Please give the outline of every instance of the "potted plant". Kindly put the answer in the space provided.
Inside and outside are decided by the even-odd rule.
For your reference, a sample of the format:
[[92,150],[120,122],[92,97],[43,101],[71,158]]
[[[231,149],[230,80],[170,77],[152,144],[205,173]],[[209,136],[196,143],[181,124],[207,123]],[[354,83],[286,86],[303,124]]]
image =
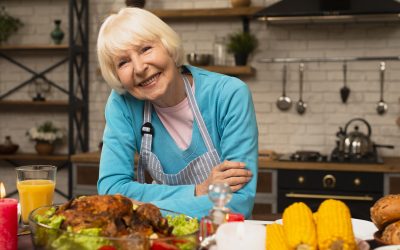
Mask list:
[[4,6],[1,6],[0,11],[0,44],[3,42],[7,41],[10,36],[11,35],[16,32],[17,32],[19,28],[23,26],[23,23],[17,18],[15,18],[9,15],[6,11]]
[[28,135],[30,139],[36,142],[35,148],[39,155],[47,155],[52,153],[54,149],[54,143],[61,140],[64,136],[64,133],[58,128],[50,121],[47,121],[42,124],[38,126],[32,128],[27,131],[27,135]]
[[235,62],[236,65],[246,65],[248,56],[255,50],[258,45],[258,41],[256,37],[248,32],[238,32],[228,36],[228,38],[227,51],[234,54]]

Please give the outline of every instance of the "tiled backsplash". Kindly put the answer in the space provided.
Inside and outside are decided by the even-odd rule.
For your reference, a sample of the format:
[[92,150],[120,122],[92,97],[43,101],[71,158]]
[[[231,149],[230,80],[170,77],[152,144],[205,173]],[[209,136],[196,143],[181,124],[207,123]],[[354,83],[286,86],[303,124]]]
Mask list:
[[[376,105],[379,100],[379,61],[367,62],[348,62],[347,85],[352,90],[346,105],[341,102],[339,91],[343,84],[342,63],[305,63],[303,100],[309,105],[304,115],[298,115],[293,105],[289,111],[283,112],[276,108],[276,101],[282,93],[282,63],[260,63],[259,59],[276,57],[280,58],[291,57],[301,58],[312,57],[395,56],[400,55],[400,23],[372,23],[269,25],[252,19],[249,30],[259,38],[259,46],[249,63],[256,69],[255,76],[242,78],[249,86],[252,92],[256,108],[260,139],[260,149],[270,149],[280,152],[291,152],[297,150],[318,150],[328,154],[335,146],[335,134],[340,126],[344,126],[351,118],[362,117],[372,125],[372,141],[381,144],[392,144],[396,146],[395,150],[381,149],[383,155],[400,155],[400,130],[395,121],[400,115],[400,61],[386,61],[384,98],[389,107],[388,113],[382,116],[376,114]],[[90,148],[96,151],[104,126],[103,109],[110,89],[97,74],[98,67],[95,48],[97,32],[103,17],[112,11],[124,6],[124,0],[110,1],[90,1],[90,116]],[[62,17],[62,29],[67,30],[67,8],[48,7],[45,3],[39,8],[29,1],[19,2],[0,1],[0,5],[5,4],[8,11],[23,19],[25,26],[9,41],[21,43],[48,43],[53,19]],[[241,20],[237,18],[197,20],[194,18],[183,21],[168,21],[183,39],[186,52],[197,51],[212,53],[214,39],[242,29]],[[22,151],[34,150],[31,144],[25,136],[26,129],[32,126],[18,115],[0,114],[0,139],[12,131],[13,140],[22,146]],[[146,8],[189,8],[230,7],[229,0],[158,0],[147,2]],[[20,70],[0,59],[0,91],[3,92],[13,84],[26,78]],[[295,104],[299,97],[299,83],[298,63],[288,64],[287,94]],[[47,64],[45,60],[34,60],[34,68],[45,68]],[[252,0],[252,5],[259,6],[273,2]],[[65,77],[65,72],[55,72],[53,77],[60,78]],[[25,124],[26,128],[21,126],[14,127],[13,124]],[[42,122],[37,119],[31,119],[31,123]],[[233,60],[231,55],[227,63],[233,64]],[[48,6],[54,6],[54,1],[49,1]],[[64,118],[57,118],[61,124]],[[25,95],[29,99],[27,89]]]

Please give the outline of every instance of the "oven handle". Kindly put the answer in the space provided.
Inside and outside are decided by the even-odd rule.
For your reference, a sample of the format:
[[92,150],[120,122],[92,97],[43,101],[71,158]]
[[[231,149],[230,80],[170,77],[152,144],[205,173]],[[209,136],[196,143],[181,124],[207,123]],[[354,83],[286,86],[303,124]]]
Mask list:
[[336,195],[331,195],[311,194],[304,194],[292,193],[288,193],[284,195],[288,198],[298,198],[317,199],[331,199],[348,200],[367,201],[373,201],[373,197],[367,195],[363,196],[356,196]]

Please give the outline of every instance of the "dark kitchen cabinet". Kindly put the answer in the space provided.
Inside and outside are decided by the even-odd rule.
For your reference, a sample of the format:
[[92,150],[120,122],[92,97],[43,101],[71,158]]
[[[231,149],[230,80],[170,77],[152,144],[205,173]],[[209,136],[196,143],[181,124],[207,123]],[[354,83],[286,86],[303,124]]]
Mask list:
[[266,215],[273,213],[276,213],[277,209],[277,171],[263,168],[259,168],[258,172],[257,189],[256,197],[252,215],[252,219],[264,220]]
[[280,169],[278,172],[278,194],[277,198],[278,206],[278,212],[283,212],[284,209],[295,202],[303,202],[307,204],[314,213],[317,210],[321,202],[326,199],[337,199],[343,201],[350,209],[353,218],[370,220],[370,208],[379,198],[383,196],[384,177],[384,173],[371,173],[363,172],[341,171],[319,170],[288,170]]
[[400,174],[385,174],[385,184],[384,188],[385,194],[400,194]]

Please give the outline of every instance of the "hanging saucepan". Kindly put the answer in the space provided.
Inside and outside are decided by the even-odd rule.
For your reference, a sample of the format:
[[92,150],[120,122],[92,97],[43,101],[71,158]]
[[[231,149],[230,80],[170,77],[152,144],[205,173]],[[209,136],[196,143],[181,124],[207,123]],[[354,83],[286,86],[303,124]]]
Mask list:
[[283,69],[283,77],[282,81],[283,89],[282,96],[278,98],[276,104],[278,108],[279,109],[283,111],[290,109],[292,102],[290,98],[286,96],[286,91],[287,73],[287,66],[288,65],[284,64]]
[[[345,136],[344,143],[344,153],[351,156],[355,156],[360,158],[369,154],[374,154],[377,147],[383,147],[392,149],[395,147],[392,145],[387,145],[375,144],[371,139],[371,134],[372,132],[370,124],[365,120],[361,118],[354,118],[348,122],[345,126],[344,131]],[[348,132],[349,127],[352,123],[357,121],[361,122],[366,125],[368,131],[367,135],[359,131],[359,126],[357,125],[354,126],[354,131]]]

